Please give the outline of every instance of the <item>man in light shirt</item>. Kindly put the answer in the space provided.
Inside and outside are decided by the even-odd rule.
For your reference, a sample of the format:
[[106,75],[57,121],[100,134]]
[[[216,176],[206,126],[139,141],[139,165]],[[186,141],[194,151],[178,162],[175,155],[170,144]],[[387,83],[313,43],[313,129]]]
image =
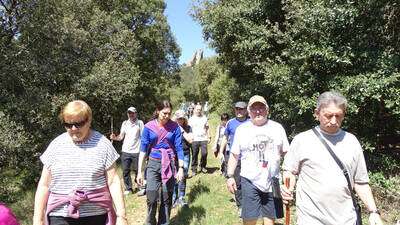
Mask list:
[[[131,167],[135,174],[135,181],[138,169],[138,161],[140,145],[141,134],[144,126],[143,121],[139,120],[137,116],[137,111],[135,107],[128,107],[127,113],[128,119],[123,122],[121,126],[120,134],[116,136],[113,132],[110,136],[111,140],[119,141],[123,140],[122,150],[121,157],[121,161],[123,172],[123,178],[124,182],[125,190],[124,194],[126,195],[133,192],[132,182],[131,175]],[[142,191],[144,189],[141,187],[138,188]]]
[[285,131],[282,125],[272,120],[268,119],[269,108],[265,99],[262,96],[256,95],[250,98],[247,108],[250,116],[250,120],[238,126],[235,132],[233,143],[230,150],[231,154],[228,161],[227,178],[227,186],[229,191],[234,194],[237,189],[237,184],[234,178],[234,172],[240,156],[241,163],[240,182],[242,190],[242,207],[241,216],[245,225],[255,225],[258,219],[262,217],[264,225],[273,225],[275,219],[282,217],[282,200],[273,196],[273,191],[272,184],[273,180],[279,179],[280,169],[280,160],[283,154],[288,151],[289,145]]
[[[290,185],[288,189],[282,186],[282,195],[284,200],[288,201],[293,200],[293,192],[296,182],[298,176],[296,189],[297,225],[337,225],[355,225],[357,219],[356,206],[353,202],[351,192],[354,190],[366,206],[370,214],[369,221],[371,225],[378,225],[382,224],[369,184],[369,180],[365,161],[361,145],[354,135],[341,129],[341,125],[344,118],[347,106],[347,99],[337,92],[330,91],[322,93],[318,98],[314,116],[319,121],[319,125],[295,136],[290,146],[290,151],[286,154],[283,165],[283,179],[289,179]],[[349,183],[344,172],[328,150],[323,141],[327,144],[343,165],[348,175]]]
[[198,154],[201,149],[200,171],[206,174],[207,170],[206,168],[207,162],[207,145],[211,140],[209,129],[208,120],[206,116],[202,114],[202,106],[199,104],[197,104],[194,109],[193,116],[189,118],[189,124],[192,128],[193,137],[192,150],[193,151],[191,169],[192,167],[192,176],[196,175],[197,171],[198,161]]

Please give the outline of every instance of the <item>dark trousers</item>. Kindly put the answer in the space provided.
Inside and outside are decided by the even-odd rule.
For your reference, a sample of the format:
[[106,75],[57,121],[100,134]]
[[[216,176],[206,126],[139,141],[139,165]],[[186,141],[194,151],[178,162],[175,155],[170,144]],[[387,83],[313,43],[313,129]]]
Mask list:
[[[161,161],[149,159],[146,171],[147,181],[146,188],[147,204],[148,210],[146,222],[146,225],[168,225],[170,222],[170,217],[172,202],[172,198],[175,181],[175,177],[171,177],[165,184],[162,183],[161,176]],[[160,203],[158,215],[158,223],[156,219],[157,207],[157,201],[160,197]],[[160,188],[162,193],[159,195]]]
[[242,204],[242,192],[241,179],[240,175],[241,169],[241,160],[239,159],[236,167],[234,173],[234,178],[237,186],[237,190],[235,192],[235,198],[236,204],[238,208],[241,208]]
[[133,190],[132,186],[131,171],[131,167],[135,175],[135,180],[136,182],[136,178],[138,169],[138,161],[139,153],[130,153],[122,152],[121,155],[121,162],[123,173],[123,177],[125,189],[126,190],[132,191]]
[[[241,169],[241,160],[239,159],[237,163],[237,167],[235,169],[234,174],[234,178],[237,186],[237,190],[235,192],[235,201],[238,208],[240,208],[242,204],[242,194],[241,179],[240,175]],[[229,151],[225,151],[224,157],[225,155],[225,163],[226,167],[224,168],[227,168],[227,164],[229,160],[230,154],[230,152]]]
[[220,167],[224,168],[224,171],[223,173],[226,177],[227,173],[227,170],[229,158],[230,152],[225,150],[224,153],[224,160],[222,164],[224,164]]
[[83,217],[76,219],[68,217],[56,216],[50,216],[48,217],[49,223],[49,225],[105,225],[106,223],[107,218],[107,214],[104,214],[102,215]]
[[192,162],[191,167],[193,172],[197,172],[198,159],[198,155],[201,148],[201,154],[200,167],[202,168],[206,168],[207,162],[207,141],[194,141],[192,144]]

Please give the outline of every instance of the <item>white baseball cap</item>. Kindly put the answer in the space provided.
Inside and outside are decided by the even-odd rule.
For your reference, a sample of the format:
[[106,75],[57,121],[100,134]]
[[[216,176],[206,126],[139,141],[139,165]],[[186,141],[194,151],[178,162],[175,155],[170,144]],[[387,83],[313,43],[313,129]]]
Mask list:
[[127,111],[130,112],[135,112],[136,114],[137,111],[135,107],[129,107]]

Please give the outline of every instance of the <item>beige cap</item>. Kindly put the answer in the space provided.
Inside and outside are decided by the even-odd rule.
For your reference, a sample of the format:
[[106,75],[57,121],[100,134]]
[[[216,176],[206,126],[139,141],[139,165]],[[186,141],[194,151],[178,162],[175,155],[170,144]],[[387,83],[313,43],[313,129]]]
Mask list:
[[267,109],[269,107],[264,97],[257,95],[255,95],[251,97],[248,104],[248,107],[251,107],[254,103],[259,102],[265,105]]

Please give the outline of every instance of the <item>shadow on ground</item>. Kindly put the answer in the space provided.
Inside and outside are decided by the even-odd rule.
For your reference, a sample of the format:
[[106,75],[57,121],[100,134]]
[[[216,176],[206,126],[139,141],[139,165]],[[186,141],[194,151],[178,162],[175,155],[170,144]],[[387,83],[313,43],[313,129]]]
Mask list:
[[201,224],[201,220],[205,217],[206,213],[206,210],[201,206],[192,206],[188,207],[184,207],[180,208],[179,212],[171,219],[171,224],[174,225],[191,224],[191,223],[193,220],[198,222],[198,224]]
[[207,173],[210,174],[211,174],[218,170],[219,172],[220,168],[218,167],[207,167]]
[[191,189],[187,196],[188,196],[188,201],[190,202],[194,202],[195,200],[200,194],[205,193],[209,193],[210,191],[210,189],[206,186],[203,184],[202,184],[200,180],[197,180],[193,187]]

